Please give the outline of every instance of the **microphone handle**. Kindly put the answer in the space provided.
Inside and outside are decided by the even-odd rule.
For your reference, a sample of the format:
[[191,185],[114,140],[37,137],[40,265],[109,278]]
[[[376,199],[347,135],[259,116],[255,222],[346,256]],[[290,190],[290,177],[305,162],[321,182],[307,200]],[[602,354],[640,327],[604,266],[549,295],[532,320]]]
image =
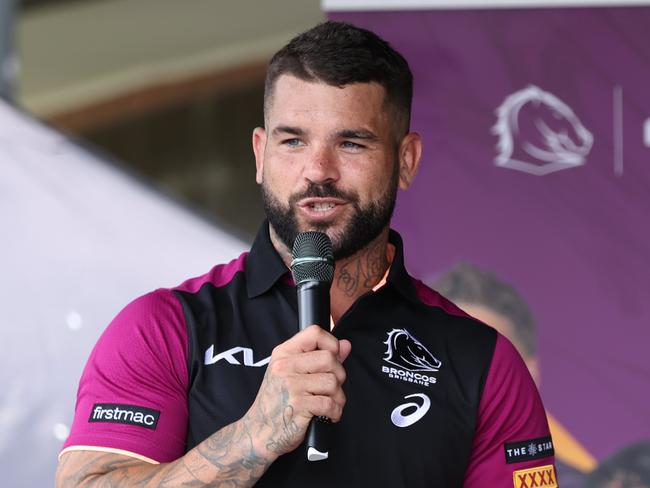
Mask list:
[[[315,324],[330,332],[330,284],[326,282],[308,281],[298,285],[298,301],[299,329],[303,330],[311,325]],[[327,459],[329,452],[329,443],[331,422],[329,418],[322,416],[312,417],[306,437],[307,457],[309,461],[315,461]]]
[[330,287],[328,283],[316,281],[308,281],[301,283],[298,287],[298,301],[299,329],[302,330],[314,324],[318,325],[325,330],[330,331]]

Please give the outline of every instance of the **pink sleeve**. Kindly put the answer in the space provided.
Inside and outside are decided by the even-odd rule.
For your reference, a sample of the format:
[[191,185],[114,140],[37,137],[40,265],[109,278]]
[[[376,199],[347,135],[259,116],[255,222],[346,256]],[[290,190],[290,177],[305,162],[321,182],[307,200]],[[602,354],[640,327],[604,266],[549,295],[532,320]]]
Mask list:
[[498,334],[493,357],[479,407],[478,420],[469,466],[465,477],[464,488],[503,487],[519,488],[533,486],[544,488],[557,487],[552,443],[543,405],[536,387],[523,361],[514,347],[506,338]]
[[188,414],[187,401],[188,376],[187,363],[187,336],[182,306],[170,290],[159,290],[139,298],[127,306],[112,322],[100,338],[90,356],[80,380],[74,419],[70,434],[64,445],[64,450],[87,446],[101,449],[125,451],[160,462],[169,462],[183,455],[185,447]]

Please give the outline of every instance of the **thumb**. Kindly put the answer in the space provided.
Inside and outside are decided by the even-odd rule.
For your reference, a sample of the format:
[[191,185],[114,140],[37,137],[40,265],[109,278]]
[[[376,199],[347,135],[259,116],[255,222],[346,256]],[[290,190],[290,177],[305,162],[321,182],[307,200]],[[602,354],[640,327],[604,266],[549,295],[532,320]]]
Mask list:
[[351,351],[352,346],[350,341],[346,339],[342,339],[340,340],[339,341],[339,349],[338,358],[339,362],[343,363],[349,355]]

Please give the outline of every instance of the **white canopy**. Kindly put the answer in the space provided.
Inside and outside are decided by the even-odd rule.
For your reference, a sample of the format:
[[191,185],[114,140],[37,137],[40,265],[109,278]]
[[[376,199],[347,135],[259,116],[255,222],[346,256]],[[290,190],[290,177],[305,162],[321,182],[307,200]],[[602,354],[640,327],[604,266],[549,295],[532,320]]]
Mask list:
[[73,413],[77,382],[93,344],[114,315],[132,299],[154,288],[178,284],[186,278],[206,272],[215,264],[230,260],[246,248],[245,243],[201,218],[50,128],[0,101],[0,308],[3,316],[0,320],[0,467],[4,486],[39,487],[52,486],[58,451],[67,434]]

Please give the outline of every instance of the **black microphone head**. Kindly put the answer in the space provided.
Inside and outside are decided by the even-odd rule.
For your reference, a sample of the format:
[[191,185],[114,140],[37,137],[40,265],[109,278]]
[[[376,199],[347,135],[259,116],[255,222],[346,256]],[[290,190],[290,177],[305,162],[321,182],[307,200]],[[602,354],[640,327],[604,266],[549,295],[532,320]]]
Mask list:
[[293,245],[291,269],[294,281],[298,285],[307,281],[315,281],[328,283],[332,283],[334,272],[334,259],[331,242],[329,238],[325,233],[313,231],[309,231],[298,234]]

